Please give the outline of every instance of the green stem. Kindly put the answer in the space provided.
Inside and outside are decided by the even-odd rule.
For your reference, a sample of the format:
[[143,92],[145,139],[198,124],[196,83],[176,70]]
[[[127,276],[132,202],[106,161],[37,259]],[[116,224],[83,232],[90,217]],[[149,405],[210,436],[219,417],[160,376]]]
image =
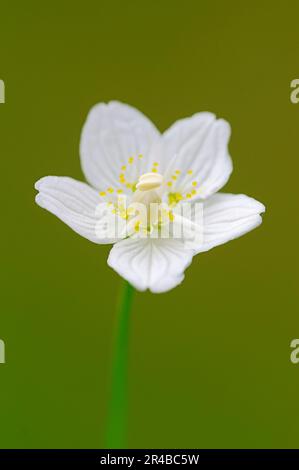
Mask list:
[[134,292],[134,288],[127,282],[125,282],[122,293],[118,310],[117,327],[114,357],[112,369],[112,380],[110,401],[108,411],[107,446],[107,448],[118,448],[122,449],[126,448],[127,409],[128,402],[127,397],[128,356],[130,314]]

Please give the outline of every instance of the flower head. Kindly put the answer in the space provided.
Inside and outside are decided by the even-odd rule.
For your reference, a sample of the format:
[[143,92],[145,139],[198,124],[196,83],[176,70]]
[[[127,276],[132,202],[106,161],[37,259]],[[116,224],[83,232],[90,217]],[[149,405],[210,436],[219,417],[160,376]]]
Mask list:
[[36,197],[37,204],[53,213],[79,234],[98,244],[113,243],[108,259],[109,265],[140,291],[149,289],[153,292],[166,292],[182,282],[185,270],[195,255],[240,236],[258,226],[262,220],[260,214],[265,211],[264,205],[249,196],[216,193],[227,181],[232,170],[232,163],[228,151],[230,128],[228,123],[210,113],[200,113],[178,121],[162,134],[156,128],[145,116],[132,107],[118,102],[96,105],[90,112],[82,132],[80,147],[82,169],[89,184],[83,183],[67,177],[48,176],[39,180],[35,187],[39,192]]

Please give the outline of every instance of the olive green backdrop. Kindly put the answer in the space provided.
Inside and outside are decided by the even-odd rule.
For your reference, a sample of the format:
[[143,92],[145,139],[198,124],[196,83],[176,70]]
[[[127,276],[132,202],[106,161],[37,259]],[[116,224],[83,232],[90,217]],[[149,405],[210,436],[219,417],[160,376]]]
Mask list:
[[299,77],[298,46],[298,1],[283,2],[280,6],[271,1],[110,1],[1,3],[0,76],[6,83],[6,103],[0,105],[1,202],[1,297],[0,336],[6,343],[7,364],[0,364],[0,447],[103,447],[117,294],[123,281],[105,264],[110,247],[101,247],[81,238],[52,215],[35,205],[33,183],[43,175],[68,175],[82,180],[78,150],[81,127],[91,106],[97,102],[115,99],[130,103],[143,111],[164,131],[174,120],[202,110],[209,110],[229,120],[233,130],[230,147],[235,169],[225,191],[252,195],[268,206],[263,225],[248,235],[196,257],[181,286],[166,294],[136,293],[133,311],[130,358],[130,377],[129,447],[298,447],[298,400],[299,366],[290,362],[290,340],[299,337],[298,294],[298,181],[299,163],[298,142],[299,105],[290,103],[290,81]]

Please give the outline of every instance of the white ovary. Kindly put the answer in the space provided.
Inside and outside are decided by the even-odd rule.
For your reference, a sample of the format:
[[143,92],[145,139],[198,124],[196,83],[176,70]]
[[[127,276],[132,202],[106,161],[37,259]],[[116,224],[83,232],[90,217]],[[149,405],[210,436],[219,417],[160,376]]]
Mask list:
[[129,210],[135,218],[135,232],[139,227],[150,231],[152,226],[153,228],[158,224],[160,216],[162,199],[161,198],[161,191],[160,191],[163,181],[163,176],[158,173],[145,173],[140,176],[136,185],[136,189],[133,195],[132,201],[129,207]]

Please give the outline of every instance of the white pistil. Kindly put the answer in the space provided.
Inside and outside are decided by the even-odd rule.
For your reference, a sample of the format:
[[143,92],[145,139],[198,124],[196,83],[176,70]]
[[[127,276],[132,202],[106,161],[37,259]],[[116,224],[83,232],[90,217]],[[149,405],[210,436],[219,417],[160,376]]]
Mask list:
[[[158,210],[156,216],[153,217],[153,211],[151,213],[151,204],[161,204],[161,198],[156,189],[160,188],[163,182],[163,177],[158,173],[146,173],[141,175],[136,186],[136,190],[134,193],[132,203],[138,213],[140,218],[140,222],[142,226],[148,226],[153,224],[157,221],[158,215]],[[154,218],[156,220],[150,220]],[[140,208],[139,204],[142,205]]]
[[162,185],[163,179],[162,175],[158,173],[152,173],[154,172],[150,173],[146,173],[140,176],[140,177],[137,184],[136,185],[136,189],[142,191],[146,191],[158,188]]

